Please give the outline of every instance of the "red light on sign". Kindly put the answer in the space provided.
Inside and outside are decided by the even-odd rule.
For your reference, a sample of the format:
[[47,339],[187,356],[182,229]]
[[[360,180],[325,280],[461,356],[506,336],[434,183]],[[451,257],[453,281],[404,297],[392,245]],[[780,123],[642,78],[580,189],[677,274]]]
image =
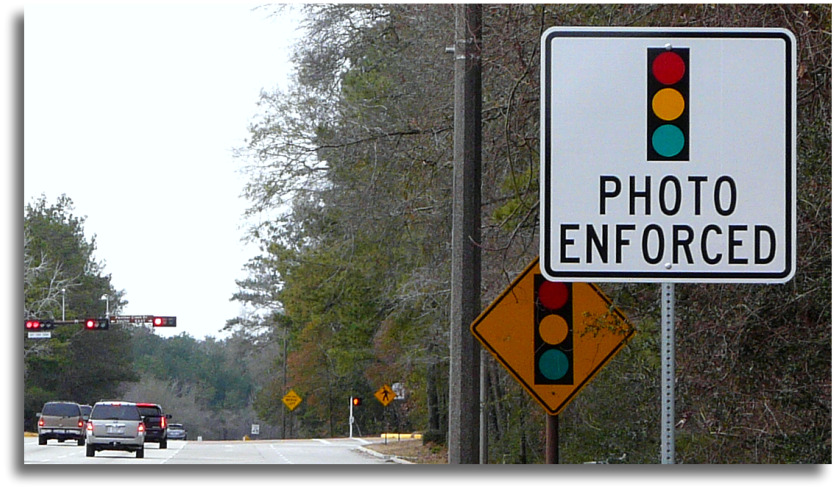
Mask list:
[[569,291],[566,283],[558,282],[544,281],[540,286],[538,290],[538,299],[543,306],[548,309],[559,309],[565,305],[569,297]]
[[655,78],[662,84],[669,85],[680,81],[685,73],[685,63],[682,57],[673,51],[666,51],[657,56],[654,60],[652,66],[652,72]]

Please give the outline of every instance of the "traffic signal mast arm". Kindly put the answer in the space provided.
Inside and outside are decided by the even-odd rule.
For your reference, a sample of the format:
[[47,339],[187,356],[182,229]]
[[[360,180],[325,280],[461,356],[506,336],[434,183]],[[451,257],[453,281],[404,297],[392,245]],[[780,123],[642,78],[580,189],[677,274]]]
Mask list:
[[155,327],[176,327],[176,316],[135,315],[127,316],[124,315],[120,316],[115,315],[109,317],[77,319],[69,320],[35,319],[24,319],[24,327],[26,331],[47,330],[52,330],[55,326],[83,324],[86,329],[91,330],[104,330],[109,329],[110,323],[121,323],[144,324],[150,323]]

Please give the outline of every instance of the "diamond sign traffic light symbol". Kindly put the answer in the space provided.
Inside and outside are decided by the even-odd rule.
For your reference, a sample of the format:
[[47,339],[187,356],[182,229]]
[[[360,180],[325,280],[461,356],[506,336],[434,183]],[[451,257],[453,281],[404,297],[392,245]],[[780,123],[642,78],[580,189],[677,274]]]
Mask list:
[[534,371],[536,384],[572,385],[573,381],[573,332],[572,283],[548,281],[537,273],[534,288],[535,295],[534,310],[535,315],[534,326]]
[[557,415],[633,336],[636,332],[625,316],[595,284],[586,283],[550,282],[541,275],[537,258],[513,282],[471,325],[471,332],[550,415]]

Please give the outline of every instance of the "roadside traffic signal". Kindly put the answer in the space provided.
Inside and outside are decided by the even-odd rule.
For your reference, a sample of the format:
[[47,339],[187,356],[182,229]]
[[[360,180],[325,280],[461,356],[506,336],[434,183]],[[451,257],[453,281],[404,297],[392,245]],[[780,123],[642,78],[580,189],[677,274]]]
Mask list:
[[535,277],[534,332],[534,360],[535,384],[558,385],[573,385],[573,336],[572,283],[548,281],[538,273]]
[[354,407],[356,407],[361,406],[362,402],[362,399],[359,397],[352,397],[351,402]]
[[176,317],[172,316],[155,316],[152,323],[154,327],[176,327]]
[[647,105],[647,160],[652,161],[689,161],[689,48],[668,48],[648,48]]
[[87,319],[85,322],[85,328],[88,330],[109,330],[109,319],[105,318],[100,318],[98,319]]
[[24,321],[24,325],[26,330],[50,330],[54,329],[55,325],[53,320],[43,320],[32,319]]

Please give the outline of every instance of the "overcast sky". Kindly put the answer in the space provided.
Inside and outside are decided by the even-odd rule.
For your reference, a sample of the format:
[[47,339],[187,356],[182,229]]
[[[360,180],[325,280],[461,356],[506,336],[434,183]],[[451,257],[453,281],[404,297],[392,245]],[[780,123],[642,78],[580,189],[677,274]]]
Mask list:
[[298,10],[272,17],[272,12],[247,3],[126,5],[118,4],[24,6],[24,203],[30,203],[43,193],[51,204],[63,193],[74,201],[76,216],[86,216],[85,234],[96,237],[96,258],[103,262],[115,288],[126,291],[124,315],[177,315],[177,329],[157,329],[165,337],[185,332],[199,339],[205,336],[221,337],[225,321],[240,314],[240,304],[228,300],[237,291],[235,280],[247,277],[242,267],[258,250],[243,243],[242,214],[247,204],[240,196],[247,177],[239,172],[244,162],[233,157],[233,148],[244,146],[248,124],[256,113],[259,91],[288,86],[290,49],[298,36]]

